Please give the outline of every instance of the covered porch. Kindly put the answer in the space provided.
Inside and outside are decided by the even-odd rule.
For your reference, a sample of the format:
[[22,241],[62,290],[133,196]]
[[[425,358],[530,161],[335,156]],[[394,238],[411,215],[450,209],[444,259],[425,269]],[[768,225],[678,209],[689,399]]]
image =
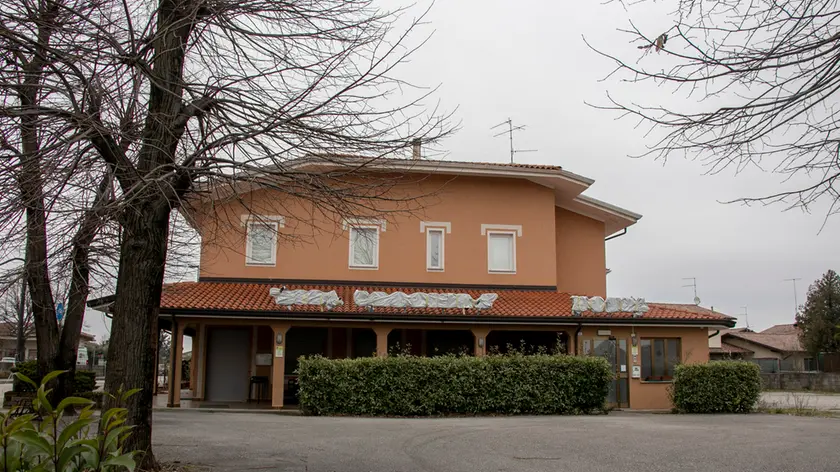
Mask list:
[[[242,320],[201,319],[182,317],[168,320],[168,326],[172,331],[171,371],[165,401],[167,407],[220,408],[285,408],[297,404],[295,374],[300,356],[319,355],[335,359],[405,354],[427,356],[452,354],[481,356],[489,353],[516,350],[520,352],[573,353],[575,348],[573,341],[575,326],[480,326],[467,324],[443,325],[366,323],[292,322],[249,322]],[[189,391],[178,388],[182,383],[181,354],[184,336],[192,336],[192,358],[190,362]],[[157,406],[163,406],[165,399],[158,395]]]

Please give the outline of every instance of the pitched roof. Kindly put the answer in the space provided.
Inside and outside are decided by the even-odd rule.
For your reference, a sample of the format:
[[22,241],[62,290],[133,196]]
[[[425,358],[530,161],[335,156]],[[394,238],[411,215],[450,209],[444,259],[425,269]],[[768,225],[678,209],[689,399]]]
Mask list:
[[770,334],[779,335],[784,334],[788,335],[793,334],[799,335],[800,331],[796,324],[779,324],[771,327],[760,332],[760,334]]
[[749,332],[730,332],[724,335],[726,337],[732,337],[750,342],[776,351],[787,352],[804,352],[798,334],[772,334]]
[[720,348],[714,347],[709,348],[710,353],[725,354],[744,354],[754,352],[750,350],[723,342],[722,342]]
[[[473,310],[430,308],[404,308],[378,307],[374,309],[376,314],[407,318],[419,316],[478,317],[562,318],[596,320],[622,320],[648,322],[660,320],[664,322],[682,322],[698,324],[728,325],[734,322],[732,318],[711,311],[704,313],[664,304],[648,303],[650,311],[637,319],[629,312],[609,313],[584,312],[579,316],[573,316],[570,294],[544,290],[522,290],[500,289],[490,287],[483,289],[467,289],[443,287],[383,287],[361,285],[309,284],[284,284],[288,290],[299,289],[329,291],[335,290],[345,304],[335,308],[330,313],[350,315],[371,313],[365,308],[354,304],[353,295],[355,290],[414,293],[419,292],[452,293],[466,293],[476,298],[483,293],[493,292],[500,295],[491,308],[479,311]],[[239,314],[287,315],[291,313],[322,313],[321,306],[309,305],[287,307],[277,305],[269,293],[270,288],[283,286],[284,283],[199,281],[168,284],[164,287],[161,302],[161,313],[176,311],[204,312],[213,311],[227,312],[232,316]]]

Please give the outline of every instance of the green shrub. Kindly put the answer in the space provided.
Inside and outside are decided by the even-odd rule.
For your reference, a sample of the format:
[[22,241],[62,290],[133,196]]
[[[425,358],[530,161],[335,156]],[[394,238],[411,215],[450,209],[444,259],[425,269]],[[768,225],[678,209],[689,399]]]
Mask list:
[[455,356],[427,357],[402,356],[332,360],[321,357],[300,357],[298,374],[300,406],[304,414],[319,415],[339,414],[360,415],[413,416],[452,414],[558,414],[587,413],[603,410],[612,375],[609,364],[601,357],[586,358],[558,355],[525,355],[518,354],[478,357]]
[[[87,370],[79,370],[75,372],[74,381],[74,393],[92,392],[96,387],[96,372]],[[19,373],[33,381],[37,385],[41,383],[41,379],[38,374],[37,361],[32,360],[18,363],[12,370],[15,373]],[[27,383],[22,381],[16,376],[13,382],[13,392],[34,392],[36,388]]]
[[[120,407],[106,411],[98,418],[94,417],[90,400],[76,397],[65,398],[55,408],[48,402],[49,390],[44,386],[63,372],[57,371],[45,376],[39,388],[31,379],[17,373],[19,380],[36,390],[33,408],[41,414],[41,420],[33,414],[22,414],[16,409],[0,414],[0,470],[11,471],[40,471],[73,472],[92,471],[113,472],[134,471],[137,452],[122,452],[123,444],[131,433],[131,426],[125,425],[127,409]],[[64,412],[71,406],[83,407],[78,416],[71,419],[64,416]],[[117,403],[121,404],[138,391],[134,390],[116,395]]]
[[84,370],[76,370],[74,378],[74,393],[92,392],[96,387],[96,374],[94,371]]
[[[41,378],[38,374],[37,361],[33,360],[20,362],[12,368],[12,373],[19,374],[31,380],[36,385],[41,384]],[[20,380],[20,376],[16,375],[13,381],[13,392],[33,392],[37,389],[25,381]]]
[[762,386],[759,367],[755,363],[739,361],[717,361],[704,364],[690,364],[678,365],[675,370],[674,379],[670,392],[672,402],[676,410],[683,413],[746,413],[752,411],[759,399]]

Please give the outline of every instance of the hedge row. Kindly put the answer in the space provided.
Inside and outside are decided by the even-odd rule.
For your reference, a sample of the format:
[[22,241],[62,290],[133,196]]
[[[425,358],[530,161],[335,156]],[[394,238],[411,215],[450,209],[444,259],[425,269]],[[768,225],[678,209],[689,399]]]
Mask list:
[[739,361],[717,361],[704,364],[690,364],[678,365],[675,370],[674,381],[670,391],[672,403],[678,412],[687,413],[746,413],[752,411],[759,399],[762,386],[759,367],[755,363]]
[[[74,379],[74,393],[92,392],[96,387],[96,374],[94,371],[82,370],[77,370]],[[32,360],[18,363],[12,370],[12,372],[18,372],[26,376],[32,380],[37,384],[41,384],[41,376],[38,375],[37,366],[37,361]],[[33,387],[27,383],[13,380],[13,392],[23,392],[36,391]]]
[[382,358],[328,359],[321,357],[305,357],[299,359],[299,399],[302,413],[312,415],[329,415],[416,416],[454,414],[567,414],[588,413],[603,410],[613,374],[605,359],[598,357],[579,357],[556,355],[522,355],[516,354],[479,357],[455,356],[430,357],[396,356]]

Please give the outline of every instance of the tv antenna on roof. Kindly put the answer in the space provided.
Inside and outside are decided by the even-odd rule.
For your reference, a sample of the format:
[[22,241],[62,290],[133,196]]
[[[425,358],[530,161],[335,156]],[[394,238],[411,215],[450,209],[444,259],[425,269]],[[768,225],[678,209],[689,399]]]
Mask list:
[[508,118],[507,120],[492,127],[489,129],[493,130],[506,125],[508,129],[493,136],[494,137],[498,137],[507,134],[509,138],[510,148],[510,162],[514,164],[514,157],[516,153],[531,152],[536,152],[536,149],[525,149],[519,150],[515,149],[513,139],[514,132],[523,130],[527,127],[524,125],[514,126],[511,118]]
[[784,281],[793,283],[794,298],[795,304],[795,309],[794,314],[795,316],[798,312],[798,299],[797,295],[796,282],[803,279],[799,278],[790,278],[788,279],[784,279]]
[[743,316],[744,314],[746,327],[749,330],[750,327],[748,317],[748,313],[747,306],[743,306],[741,307],[744,311]]
[[681,280],[690,280],[693,282],[692,283],[685,285],[682,286],[684,287],[692,287],[694,291],[694,304],[699,306],[701,301],[697,294],[697,290],[696,277],[687,277],[689,278],[684,278]]

